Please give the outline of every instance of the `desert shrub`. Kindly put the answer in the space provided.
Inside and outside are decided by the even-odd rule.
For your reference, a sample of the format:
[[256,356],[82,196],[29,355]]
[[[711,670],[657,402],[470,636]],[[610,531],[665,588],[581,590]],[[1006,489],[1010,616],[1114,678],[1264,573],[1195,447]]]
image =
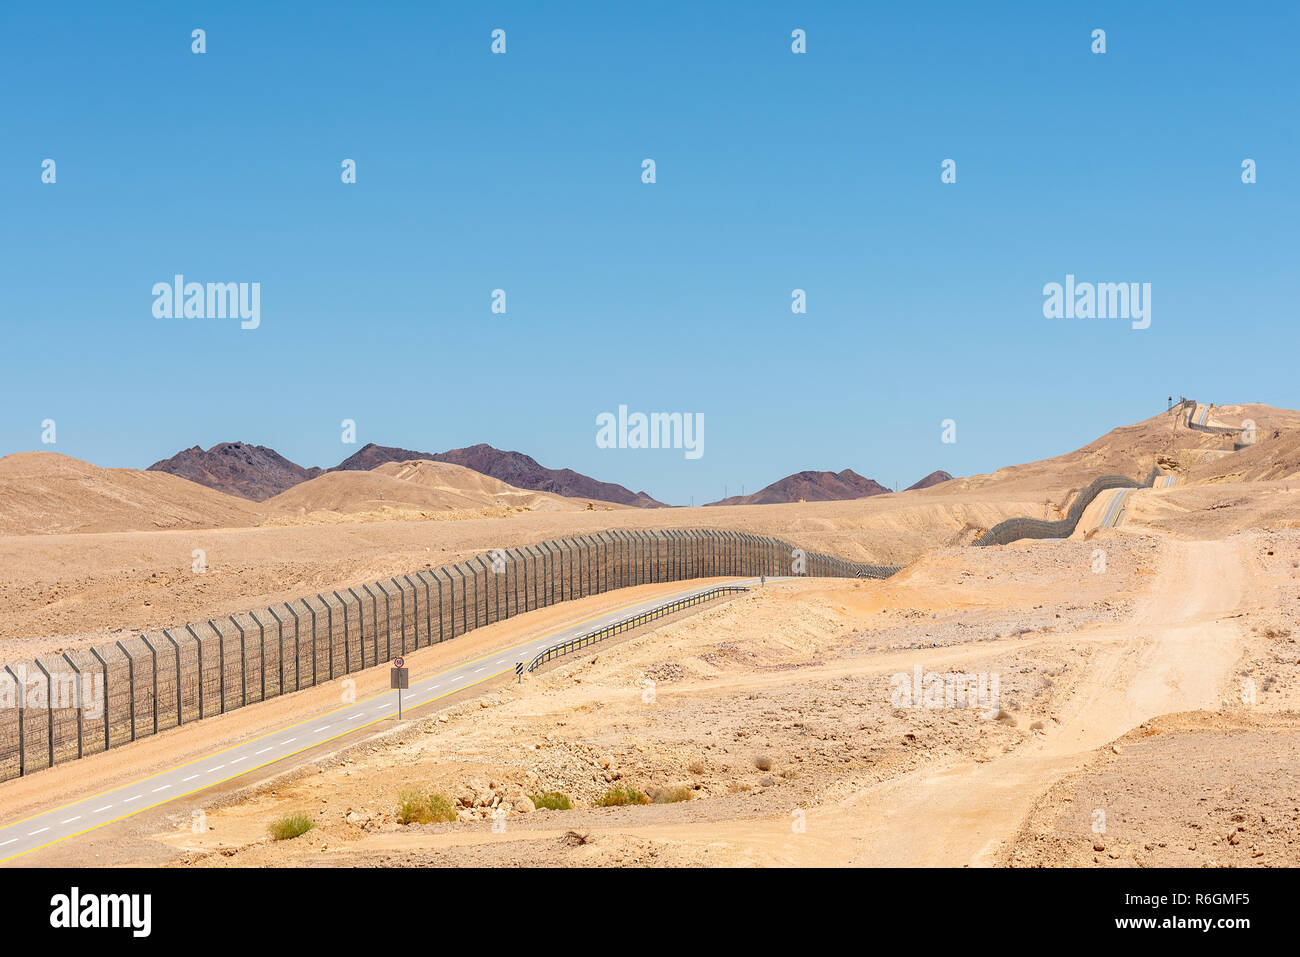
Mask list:
[[399,799],[397,818],[398,822],[405,825],[415,823],[427,823],[431,821],[432,817],[427,799],[416,790],[405,790],[399,794]]
[[543,792],[531,795],[531,799],[536,808],[545,808],[549,810],[572,810],[572,804],[570,799],[565,793],[553,792]]
[[451,822],[457,820],[457,813],[455,807],[446,795],[436,792],[425,795],[415,790],[407,790],[400,793],[397,820],[402,824],[441,822]]
[[646,804],[650,803],[650,798],[642,792],[629,785],[622,783],[607,791],[598,802],[599,806],[606,807]]
[[759,770],[764,771],[770,771],[773,765],[772,759],[766,755],[759,755],[754,758],[755,767]]
[[693,792],[690,788],[683,786],[676,786],[661,789],[654,794],[653,803],[660,804],[676,803],[691,800],[693,796]]
[[316,823],[306,814],[295,814],[283,817],[272,823],[268,829],[271,838],[276,841],[295,838],[314,828]]
[[427,806],[431,816],[431,820],[435,822],[453,822],[457,820],[457,812],[451,800],[442,793],[435,792],[428,795]]

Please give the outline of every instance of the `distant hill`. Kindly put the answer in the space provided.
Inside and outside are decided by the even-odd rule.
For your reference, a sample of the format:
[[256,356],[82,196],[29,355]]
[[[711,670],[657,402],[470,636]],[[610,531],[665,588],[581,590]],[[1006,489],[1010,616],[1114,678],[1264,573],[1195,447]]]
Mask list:
[[227,441],[205,451],[196,446],[149,466],[149,470],[169,473],[225,493],[260,502],[277,495],[297,485],[333,471],[370,471],[385,464],[425,460],[458,465],[497,479],[519,489],[638,507],[664,507],[645,492],[633,492],[618,484],[602,482],[569,469],[548,469],[524,453],[500,450],[485,444],[436,453],[368,444],[331,469],[303,468],[265,447]]
[[465,448],[456,449],[433,456],[433,460],[460,465],[493,477],[518,488],[549,492],[571,498],[584,498],[639,507],[664,507],[664,503],[655,500],[644,491],[634,492],[620,485],[602,482],[568,469],[550,469],[542,466],[529,456],[519,452],[498,450],[484,443]]
[[322,474],[321,468],[304,468],[283,457],[271,448],[237,442],[222,442],[205,451],[197,445],[149,466],[147,471],[168,473],[224,493],[259,502],[263,501],[293,486]]
[[836,473],[825,471],[805,471],[796,473],[779,480],[752,494],[743,496],[733,496],[708,504],[713,505],[737,505],[785,503],[803,501],[823,501],[856,499],[891,491],[876,481],[862,476],[849,469]]
[[52,452],[25,452],[0,458],[0,535],[17,535],[161,530],[188,528],[245,527],[259,523],[260,507],[170,474],[117,468],[108,469]]
[[940,483],[952,480],[953,476],[948,472],[940,470],[931,473],[912,485],[907,487],[904,491],[913,491],[927,488]]
[[298,485],[266,501],[265,508],[284,515],[325,519],[321,512],[343,515],[398,518],[416,518],[435,512],[478,510],[577,511],[583,508],[583,502],[532,490],[521,490],[484,474],[454,464],[417,459],[403,462],[387,462],[369,470],[337,469]]

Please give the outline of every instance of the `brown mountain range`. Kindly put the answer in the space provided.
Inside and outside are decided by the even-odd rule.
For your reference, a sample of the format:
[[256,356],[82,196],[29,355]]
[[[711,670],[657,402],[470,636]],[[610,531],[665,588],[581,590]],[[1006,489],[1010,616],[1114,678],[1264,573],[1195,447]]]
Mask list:
[[904,491],[911,491],[924,489],[954,479],[951,474],[943,470],[936,470],[915,483],[907,487]]
[[389,463],[424,459],[463,466],[521,489],[546,492],[570,498],[583,498],[638,507],[663,507],[645,492],[634,492],[618,484],[603,482],[569,469],[548,469],[524,453],[498,450],[484,443],[439,454],[368,444],[331,469],[302,468],[267,447],[226,442],[205,451],[196,446],[149,466],[149,470],[169,473],[225,493],[261,502],[312,478],[334,471],[368,471]]
[[205,451],[197,445],[149,466],[147,471],[168,473],[225,493],[254,501],[261,502],[297,484],[319,476],[324,471],[319,468],[303,468],[267,447],[234,442],[222,442]]
[[836,473],[825,471],[802,471],[783,478],[749,495],[733,496],[707,504],[720,505],[772,504],[805,501],[824,501],[856,499],[889,492],[888,488],[849,469]]

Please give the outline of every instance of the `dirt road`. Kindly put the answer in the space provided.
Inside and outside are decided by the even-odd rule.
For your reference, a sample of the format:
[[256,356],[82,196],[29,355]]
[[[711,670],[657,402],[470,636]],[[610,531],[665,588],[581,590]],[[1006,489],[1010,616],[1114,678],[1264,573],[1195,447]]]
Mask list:
[[795,834],[788,819],[713,827],[713,840],[748,847],[739,863],[868,866],[988,866],[996,863],[1036,799],[1061,777],[1081,766],[1092,751],[1152,717],[1170,712],[1219,709],[1221,693],[1239,653],[1240,636],[1232,615],[1242,601],[1245,576],[1240,546],[1232,541],[1167,542],[1159,575],[1127,623],[1079,633],[1094,648],[1085,677],[1055,726],[1050,725],[1026,744],[992,761],[957,761],[904,776],[807,812],[804,832]]

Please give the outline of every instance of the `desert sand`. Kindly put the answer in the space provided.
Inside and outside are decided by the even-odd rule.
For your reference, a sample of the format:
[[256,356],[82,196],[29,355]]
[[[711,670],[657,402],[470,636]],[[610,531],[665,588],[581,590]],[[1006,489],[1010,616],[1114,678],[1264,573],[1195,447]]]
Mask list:
[[[908,564],[888,581],[796,580],[778,582],[564,659],[523,683],[486,684],[355,741],[37,852],[28,862],[208,866],[351,865],[1296,866],[1300,861],[1295,791],[1300,775],[1300,440],[1300,413],[1231,405],[1207,418],[1227,429],[1255,419],[1259,442],[1236,449],[1233,437],[1180,428],[1175,413],[1117,430],[1075,453],[906,493],[842,502],[647,511],[532,501],[508,516],[408,521],[335,519],[368,510],[393,476],[375,476],[355,501],[325,485],[294,506],[321,520],[293,526],[10,536],[0,540],[5,639],[10,649],[79,640],[120,623],[196,615],[195,608],[247,607],[276,596],[451,561],[477,550],[604,528],[709,525],[775,534],[847,557]],[[258,729],[310,718],[330,708],[333,689],[322,686],[0,787],[0,813],[7,822],[51,793],[73,792],[87,772],[105,781],[129,780]],[[1156,466],[1181,484],[1129,491],[1115,527],[1100,527],[1106,502],[1093,503],[1070,539],[967,548],[980,531],[1011,515],[1057,518],[1093,476],[1116,472],[1136,476]],[[509,620],[419,654],[418,668],[438,669],[591,611],[576,602]],[[996,679],[997,696],[966,707],[900,693],[958,674]],[[443,794],[458,813],[454,823],[401,823],[401,794]],[[266,827],[286,813],[308,814],[316,827],[295,840],[271,842]],[[602,797],[627,784],[655,803],[602,808]],[[530,795],[563,792],[572,810],[535,810]],[[188,572],[190,548],[208,548],[213,570],[201,577]],[[430,472],[405,499],[415,507],[440,478]],[[585,600],[590,605],[621,600],[621,592]],[[208,829],[190,827],[199,810]]]

